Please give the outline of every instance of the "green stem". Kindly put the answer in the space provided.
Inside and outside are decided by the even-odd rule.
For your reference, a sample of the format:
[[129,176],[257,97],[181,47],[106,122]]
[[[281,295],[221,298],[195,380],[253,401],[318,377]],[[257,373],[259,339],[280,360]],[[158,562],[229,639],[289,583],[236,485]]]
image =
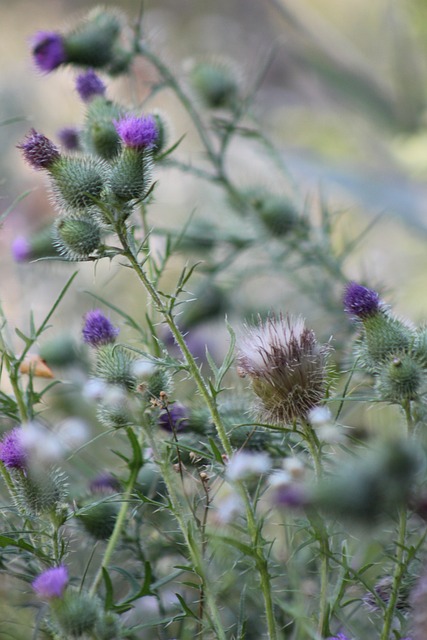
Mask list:
[[[406,541],[407,519],[407,511],[404,505],[400,510],[399,514],[398,535],[396,543],[396,559],[391,592],[384,618],[384,623],[380,640],[389,640],[390,633],[400,589],[406,566]],[[401,404],[405,414],[407,425],[407,436],[411,436],[413,425],[413,421],[410,401],[408,400]]]
[[207,385],[201,374],[197,365],[180,331],[175,323],[172,315],[164,305],[157,291],[149,279],[130,248],[124,230],[118,229],[117,232],[124,248],[123,254],[130,262],[136,274],[144,286],[151,298],[157,310],[164,318],[173,336],[185,359],[189,373],[192,377],[210,412],[219,437],[225,452],[229,457],[232,453],[232,449],[223,424],[215,401],[210,393]]
[[383,629],[379,640],[389,640],[390,633],[400,588],[405,569],[405,544],[406,538],[407,516],[406,508],[402,508],[400,511],[399,518],[398,537],[396,543],[396,564],[393,579],[392,588],[385,615]]
[[131,497],[132,496],[140,468],[139,466],[135,465],[132,468],[125,492],[122,499],[121,505],[115,524],[113,531],[109,539],[101,564],[92,584],[90,591],[91,596],[95,594],[103,575],[103,569],[108,567],[115,549],[118,543],[125,523]]
[[[329,632],[329,608],[328,597],[329,575],[329,561],[330,553],[328,532],[321,518],[316,517],[314,521],[312,517],[312,523],[319,537],[319,544],[321,555],[320,582],[319,607],[318,634],[322,637]],[[320,444],[316,434],[312,427],[307,423],[304,430],[304,438],[313,461],[317,482],[321,479],[323,472],[321,464]]]

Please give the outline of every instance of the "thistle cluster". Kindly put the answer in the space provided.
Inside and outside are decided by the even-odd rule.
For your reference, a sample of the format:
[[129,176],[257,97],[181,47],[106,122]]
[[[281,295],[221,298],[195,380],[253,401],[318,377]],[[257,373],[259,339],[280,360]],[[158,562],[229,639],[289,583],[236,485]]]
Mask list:
[[425,327],[414,327],[405,321],[397,318],[381,300],[377,292],[354,282],[347,284],[344,296],[344,309],[356,322],[359,329],[359,335],[355,345],[355,353],[358,365],[375,377],[377,394],[382,400],[398,404],[413,401],[420,404],[424,403],[427,390],[427,331]]
[[[147,198],[152,186],[153,159],[161,150],[160,138],[164,141],[164,130],[161,117],[148,114],[134,114],[126,108],[113,102],[106,97],[107,86],[93,69],[90,68],[76,77],[76,89],[86,107],[85,124],[79,129],[62,129],[60,136],[65,148],[64,153],[45,135],[32,129],[19,147],[27,163],[36,170],[45,172],[48,176],[58,216],[53,229],[54,243],[57,251],[67,260],[93,260],[110,254],[103,243],[104,237],[122,231],[135,207]],[[45,51],[44,47],[51,51],[54,60],[59,40],[51,35],[43,39],[39,34],[40,42],[36,51]],[[67,57],[68,62],[77,64],[72,57]],[[96,20],[95,27],[102,29]],[[25,248],[26,256],[30,252]]]

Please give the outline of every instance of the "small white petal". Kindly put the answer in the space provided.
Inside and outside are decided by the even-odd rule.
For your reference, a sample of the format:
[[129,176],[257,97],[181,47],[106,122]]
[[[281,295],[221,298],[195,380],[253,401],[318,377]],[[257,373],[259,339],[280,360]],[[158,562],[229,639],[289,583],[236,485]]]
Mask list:
[[252,476],[267,473],[270,469],[272,465],[270,457],[265,453],[251,453],[242,451],[244,452],[238,452],[232,456],[227,466],[226,475],[229,480],[234,481],[244,480]]

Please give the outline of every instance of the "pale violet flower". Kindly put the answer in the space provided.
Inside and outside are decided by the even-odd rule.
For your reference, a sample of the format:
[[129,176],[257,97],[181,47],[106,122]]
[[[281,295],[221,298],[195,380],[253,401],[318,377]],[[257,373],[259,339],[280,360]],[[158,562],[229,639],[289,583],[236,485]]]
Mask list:
[[244,511],[244,504],[242,498],[236,493],[234,491],[218,497],[217,501],[215,501],[215,505],[216,509],[214,513],[214,520],[219,524],[227,524],[233,520]]
[[310,423],[313,427],[322,426],[331,422],[332,418],[331,412],[328,407],[324,406],[317,406],[310,410],[308,414],[308,419]]
[[242,451],[235,453],[230,459],[226,471],[226,477],[231,481],[240,481],[245,480],[253,476],[261,475],[268,472],[271,468],[272,464],[270,457],[265,453],[253,453]]

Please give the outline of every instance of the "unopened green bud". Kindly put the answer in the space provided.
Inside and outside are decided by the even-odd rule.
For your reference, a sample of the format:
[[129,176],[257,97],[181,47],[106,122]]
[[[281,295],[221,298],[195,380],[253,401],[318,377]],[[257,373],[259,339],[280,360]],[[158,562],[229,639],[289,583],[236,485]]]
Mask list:
[[132,369],[134,358],[130,355],[128,351],[119,345],[109,344],[98,347],[96,354],[96,376],[113,385],[119,385],[131,391],[135,389],[136,379]]
[[78,347],[74,339],[68,334],[65,333],[54,338],[43,344],[40,348],[40,357],[50,366],[65,366],[73,364],[80,360]]
[[100,161],[89,157],[61,156],[61,159],[54,164],[50,169],[53,191],[59,205],[67,207],[74,211],[75,210],[82,209],[93,206],[100,197],[104,189],[106,181],[106,168]]
[[110,189],[116,199],[123,202],[128,202],[132,200],[143,200],[149,189],[151,182],[152,156],[151,150],[128,147],[123,147],[122,151],[112,169],[110,177]]
[[199,62],[192,69],[190,75],[190,80],[195,90],[208,108],[233,108],[236,104],[238,97],[239,90],[237,76],[231,65],[223,61]]
[[99,640],[117,640],[121,637],[120,633],[122,626],[119,617],[115,614],[111,612],[103,612],[102,616],[97,622],[95,628],[95,637]]
[[29,516],[38,516],[49,512],[54,513],[59,510],[66,496],[66,487],[67,483],[62,472],[55,470],[47,472],[39,470],[30,469],[25,473],[16,478],[15,487],[15,499],[17,507],[21,513],[25,513]]
[[58,219],[56,226],[56,236],[55,243],[58,249],[59,253],[69,260],[85,260],[94,252],[99,248],[101,241],[101,232],[99,227],[95,221],[72,216]]
[[167,369],[161,368],[157,368],[148,378],[143,389],[148,401],[152,399],[159,399],[161,392],[163,392],[170,396],[173,389],[173,384],[171,374]]
[[122,397],[115,400],[111,400],[99,406],[97,412],[97,417],[103,426],[108,429],[120,429],[131,425],[135,423],[135,419],[130,409],[129,403],[127,397]]
[[377,373],[381,372],[385,361],[398,354],[407,352],[409,349],[414,337],[414,333],[412,329],[407,326],[401,321],[392,316],[386,311],[379,309],[377,313],[364,318],[363,323],[363,333],[356,346],[356,353],[360,360],[361,366],[373,373]]
[[91,597],[86,593],[79,593],[68,588],[62,598],[58,598],[52,601],[50,606],[53,619],[60,629],[64,638],[80,639],[92,633],[99,619],[100,613],[102,609],[101,603],[96,599]]
[[363,521],[367,524],[373,524],[379,516],[392,514],[409,499],[415,476],[420,466],[421,461],[418,451],[412,446],[406,442],[397,442],[383,444],[382,448],[372,452],[364,461],[360,461],[351,465],[346,464],[341,473],[322,480],[313,492],[312,503],[334,516]]
[[414,400],[418,397],[421,386],[424,381],[423,367],[411,356],[406,354],[400,356],[393,357],[389,362],[385,362],[380,371],[378,380],[377,389],[381,399],[395,403],[400,403],[406,400]]
[[94,68],[104,67],[114,62],[114,46],[120,34],[122,27],[122,21],[119,15],[115,12],[109,11],[104,8],[97,8],[88,15],[87,19],[83,23],[79,24],[75,30],[64,37],[64,45],[67,62],[81,66],[86,66]]
[[118,513],[118,507],[117,503],[105,500],[91,505],[83,506],[75,516],[79,521],[85,531],[97,540],[105,540],[109,538],[113,532]]
[[307,220],[300,215],[291,200],[288,197],[269,194],[258,200],[255,200],[253,205],[258,214],[261,221],[265,227],[272,235],[282,237],[287,235],[292,232],[307,232],[308,228]]
[[85,127],[83,133],[83,142],[88,151],[104,159],[109,160],[117,156],[121,148],[119,136],[113,123],[113,120],[120,118],[123,113],[119,106],[101,96],[96,96],[88,105]]

